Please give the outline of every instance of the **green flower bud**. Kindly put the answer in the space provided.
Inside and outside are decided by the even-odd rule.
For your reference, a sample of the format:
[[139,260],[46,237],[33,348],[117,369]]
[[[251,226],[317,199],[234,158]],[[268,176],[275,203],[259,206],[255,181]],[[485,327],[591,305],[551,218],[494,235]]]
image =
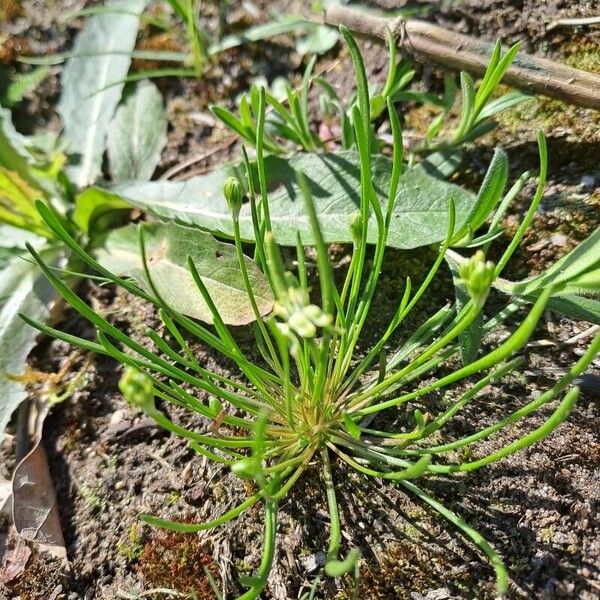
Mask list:
[[356,212],[357,213],[352,213],[349,217],[349,224],[352,237],[354,244],[358,245],[362,236],[363,222],[362,218],[360,213]]
[[459,267],[459,274],[468,291],[469,295],[478,306],[482,306],[486,299],[491,285],[494,280],[495,268],[495,264],[491,261],[486,261],[484,251],[478,250],[470,259]]
[[125,399],[132,405],[149,413],[155,410],[154,397],[155,397],[154,386],[150,377],[144,373],[128,366],[125,370],[119,381],[118,386]]
[[316,325],[305,315],[303,311],[295,311],[290,317],[288,321],[289,325],[300,337],[307,338],[313,338],[316,334]]
[[248,457],[235,462],[231,465],[231,469],[234,474],[243,479],[255,479],[260,475],[262,471],[260,463],[253,457]]
[[230,209],[235,217],[238,216],[242,206],[243,188],[239,179],[235,177],[229,177],[226,181],[223,188],[223,193]]
[[304,309],[304,314],[318,327],[326,327],[332,324],[333,319],[332,315],[325,313],[319,306],[312,304],[308,304]]

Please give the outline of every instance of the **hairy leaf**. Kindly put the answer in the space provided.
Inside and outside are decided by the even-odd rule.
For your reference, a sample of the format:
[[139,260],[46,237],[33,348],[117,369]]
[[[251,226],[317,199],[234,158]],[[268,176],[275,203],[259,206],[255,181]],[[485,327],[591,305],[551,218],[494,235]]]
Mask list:
[[[23,312],[40,321],[45,321],[49,314],[49,306],[55,296],[54,290],[42,274],[38,266],[21,256],[14,256],[0,272],[0,356],[0,436],[4,430],[12,413],[27,395],[22,384],[14,380],[9,376],[23,374],[25,361],[35,342],[38,332],[25,323],[18,315]],[[55,248],[49,248],[40,252],[48,264],[55,266],[59,261],[63,250]]]
[[[100,173],[108,127],[121,96],[123,84],[110,85],[122,81],[127,75],[131,60],[129,53],[134,49],[140,14],[146,5],[145,0],[114,0],[107,4],[107,12],[93,16],[88,21],[76,40],[74,52],[78,56],[70,58],[65,65],[62,77],[62,92],[58,110],[63,120],[65,133],[68,141],[68,151],[80,161],[69,169],[71,178],[80,187],[92,184]],[[132,14],[115,13],[111,10],[125,10]]]
[[[191,257],[206,287],[224,322],[231,325],[244,325],[256,320],[245,288],[234,246],[217,241],[208,233],[173,223],[165,224],[155,223],[143,225],[146,259],[152,282],[162,299],[172,308],[184,314],[209,323],[213,322],[212,314],[196,285],[187,265],[187,257]],[[112,231],[107,237],[103,248],[97,252],[98,261],[115,274],[131,276],[138,284],[149,292],[153,291],[146,278],[140,247],[138,227],[131,225]],[[264,316],[272,311],[273,299],[267,280],[252,260],[247,257],[246,264],[260,314]]]
[[[353,150],[336,154],[298,154],[288,158],[269,156],[265,158],[265,166],[270,190],[269,201],[274,234],[278,244],[292,246],[296,244],[296,234],[300,233],[305,244],[314,244],[314,238],[297,183],[297,171],[304,172],[309,184],[326,242],[348,242],[352,240],[349,223],[352,214],[359,210],[360,182],[357,155]],[[407,249],[438,242],[446,237],[448,224],[450,198],[454,199],[456,206],[456,231],[463,226],[475,202],[475,196],[457,186],[431,176],[421,166],[406,170],[400,182],[388,240],[389,246]],[[244,177],[240,166],[228,166],[184,182],[167,182],[133,183],[116,187],[113,191],[133,204],[158,216],[194,225],[228,237],[232,236],[231,214],[221,192],[227,177],[236,173],[243,181]],[[382,156],[375,156],[372,161],[374,187],[383,205],[386,196],[391,170],[390,160]],[[246,240],[253,240],[254,236],[249,205],[245,204],[240,214],[241,236]],[[369,242],[374,243],[377,237],[377,229],[373,218],[369,230]]]
[[134,91],[117,110],[109,129],[107,147],[112,176],[115,181],[139,180],[143,181],[150,179],[158,163],[167,138],[167,118],[161,94],[152,82],[146,80],[138,83]]

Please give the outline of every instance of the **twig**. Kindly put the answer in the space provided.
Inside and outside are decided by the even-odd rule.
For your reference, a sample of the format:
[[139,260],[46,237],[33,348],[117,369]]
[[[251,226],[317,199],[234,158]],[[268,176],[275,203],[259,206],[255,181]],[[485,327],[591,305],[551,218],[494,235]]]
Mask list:
[[[336,26],[343,24],[356,34],[386,40],[388,28],[394,35],[400,48],[413,59],[423,63],[432,63],[451,69],[468,71],[477,75],[483,75],[493,48],[491,43],[457,33],[418,19],[389,19],[353,10],[343,6],[333,6],[325,12],[324,23]],[[600,110],[600,75],[569,67],[551,60],[520,52],[504,77],[506,83],[527,92],[541,94],[562,100],[575,105]]]
[[168,180],[173,178],[182,171],[194,165],[207,159],[218,152],[226,149],[232,145],[239,137],[236,135],[232,135],[223,142],[219,144],[210,150],[200,155],[195,156],[183,162],[176,165],[168,170],[160,176],[159,180]]
[[576,18],[563,18],[552,21],[547,27],[546,30],[549,31],[557,27],[564,26],[582,26],[589,25],[600,24],[600,16],[594,16],[596,17]]
[[581,341],[590,337],[600,330],[600,325],[592,325],[591,327],[565,341],[565,345],[572,345],[576,344]]

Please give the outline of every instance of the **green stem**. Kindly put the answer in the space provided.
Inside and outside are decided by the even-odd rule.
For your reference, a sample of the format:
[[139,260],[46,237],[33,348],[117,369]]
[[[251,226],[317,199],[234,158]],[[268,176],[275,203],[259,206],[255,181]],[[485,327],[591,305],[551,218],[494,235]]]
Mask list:
[[325,447],[321,449],[321,457],[323,464],[323,475],[326,491],[331,529],[327,554],[327,561],[337,560],[341,542],[341,529],[339,511],[335,491],[328,449]]

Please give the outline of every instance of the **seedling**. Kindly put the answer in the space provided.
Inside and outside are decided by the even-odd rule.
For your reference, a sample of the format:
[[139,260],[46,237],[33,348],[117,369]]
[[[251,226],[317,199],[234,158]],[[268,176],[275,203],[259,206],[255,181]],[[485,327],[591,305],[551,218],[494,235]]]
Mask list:
[[[145,287],[111,273],[82,248],[56,213],[40,202],[37,209],[48,227],[102,278],[157,306],[168,334],[147,333],[153,349],[127,335],[88,306],[44,262],[33,247],[31,253],[60,295],[97,328],[97,341],[86,340],[22,317],[39,330],[93,352],[112,357],[126,367],[119,387],[126,398],[167,430],[188,440],[193,450],[255,484],[258,491],[218,518],[204,523],[182,523],[144,514],[145,522],[179,532],[198,532],[226,524],[260,501],[265,505],[265,528],[262,560],[254,577],[239,579],[249,589],[240,597],[246,600],[259,597],[267,582],[274,556],[279,504],[311,464],[317,463],[321,469],[330,522],[325,574],[336,577],[356,568],[359,553],[354,548],[341,558],[342,537],[333,458],[365,475],[398,484],[442,515],[487,556],[495,571],[499,594],[507,591],[507,570],[494,547],[469,525],[415,483],[420,477],[467,472],[495,462],[546,437],[566,418],[578,398],[579,388],[571,386],[600,350],[600,334],[574,365],[549,389],[495,423],[443,444],[437,436],[468,403],[482,400],[480,392],[522,366],[525,359],[520,355],[555,289],[552,284],[543,289],[519,325],[502,343],[463,366],[456,366],[460,350],[459,337],[481,314],[491,286],[501,273],[525,231],[521,229],[495,265],[479,250],[458,269],[469,298],[461,309],[443,305],[397,346],[389,347],[392,334],[412,320],[420,322],[415,310],[428,293],[450,245],[473,232],[455,229],[453,201],[448,202],[449,224],[446,239],[439,245],[437,257],[420,285],[414,287],[407,277],[402,297],[389,325],[366,354],[358,355],[357,346],[367,322],[384,259],[393,205],[404,168],[401,126],[390,96],[386,102],[394,142],[392,172],[386,201],[378,202],[371,178],[372,141],[371,104],[364,66],[355,41],[346,29],[340,28],[351,53],[357,77],[357,102],[352,111],[352,127],[360,158],[361,196],[357,214],[349,215],[353,237],[352,257],[341,290],[334,285],[332,266],[315,209],[308,174],[297,174],[302,198],[315,240],[319,303],[314,300],[314,281],[306,261],[303,240],[298,234],[295,272],[286,270],[272,227],[264,161],[265,91],[259,90],[256,130],[256,178],[245,154],[247,186],[256,240],[254,258],[267,277],[276,303],[272,314],[263,320],[249,277],[240,234],[239,216],[244,197],[241,181],[231,178],[223,189],[231,211],[239,271],[255,314],[254,334],[260,360],[247,353],[224,322],[193,259],[188,259],[188,268],[196,284],[199,298],[210,308],[214,328],[200,324],[170,307],[158,293],[146,253],[144,226],[139,229],[140,252],[144,259]],[[474,459],[456,460],[455,450],[469,450],[473,445],[509,427],[560,396],[560,402],[543,424],[498,450]],[[227,376],[209,371],[194,356],[187,335],[207,345],[235,363],[240,373]],[[181,406],[213,422],[205,434],[180,426],[156,402]],[[444,409],[421,411],[432,391],[447,390],[467,379],[469,386]],[[372,420],[390,410],[410,424],[400,431],[384,429]],[[511,311],[502,311],[481,325],[485,336],[505,323]],[[370,215],[374,215],[377,233],[372,262],[367,262],[367,238]],[[542,173],[546,167],[546,147],[543,135],[539,139]],[[544,175],[532,204],[540,201]],[[438,372],[442,365],[456,367],[445,375]],[[194,391],[207,393],[208,401],[200,401]],[[470,222],[479,223],[478,212]]]
[[[462,100],[459,123],[453,131],[448,132],[451,113],[455,104],[457,88],[454,75],[448,72],[444,78],[445,90],[441,97],[432,93],[408,88],[416,73],[407,60],[397,60],[397,43],[392,34],[388,32],[389,69],[384,86],[370,94],[370,120],[374,122],[385,112],[389,100],[394,104],[408,101],[433,105],[441,110],[428,127],[423,141],[411,148],[410,163],[414,162],[416,156],[459,147],[491,131],[496,125],[492,117],[532,97],[520,92],[510,92],[494,99],[497,89],[520,48],[520,43],[515,43],[503,56],[499,40],[495,46],[483,78],[477,86],[467,72],[460,73]],[[344,149],[352,148],[356,142],[352,124],[352,113],[359,100],[355,95],[346,103],[327,79],[314,73],[315,56],[307,65],[300,88],[296,91],[287,84],[285,102],[280,101],[272,94],[266,93],[269,115],[264,145],[269,152],[282,153],[290,150],[290,144],[306,151],[323,150],[323,141],[310,127],[308,111],[308,93],[314,83],[321,89],[320,107],[324,117],[338,116],[341,130],[340,143]],[[212,108],[215,115],[246,142],[253,145],[257,138],[253,124],[258,111],[258,87],[253,85],[248,94],[243,95],[239,107],[239,118],[224,108],[216,106]]]

